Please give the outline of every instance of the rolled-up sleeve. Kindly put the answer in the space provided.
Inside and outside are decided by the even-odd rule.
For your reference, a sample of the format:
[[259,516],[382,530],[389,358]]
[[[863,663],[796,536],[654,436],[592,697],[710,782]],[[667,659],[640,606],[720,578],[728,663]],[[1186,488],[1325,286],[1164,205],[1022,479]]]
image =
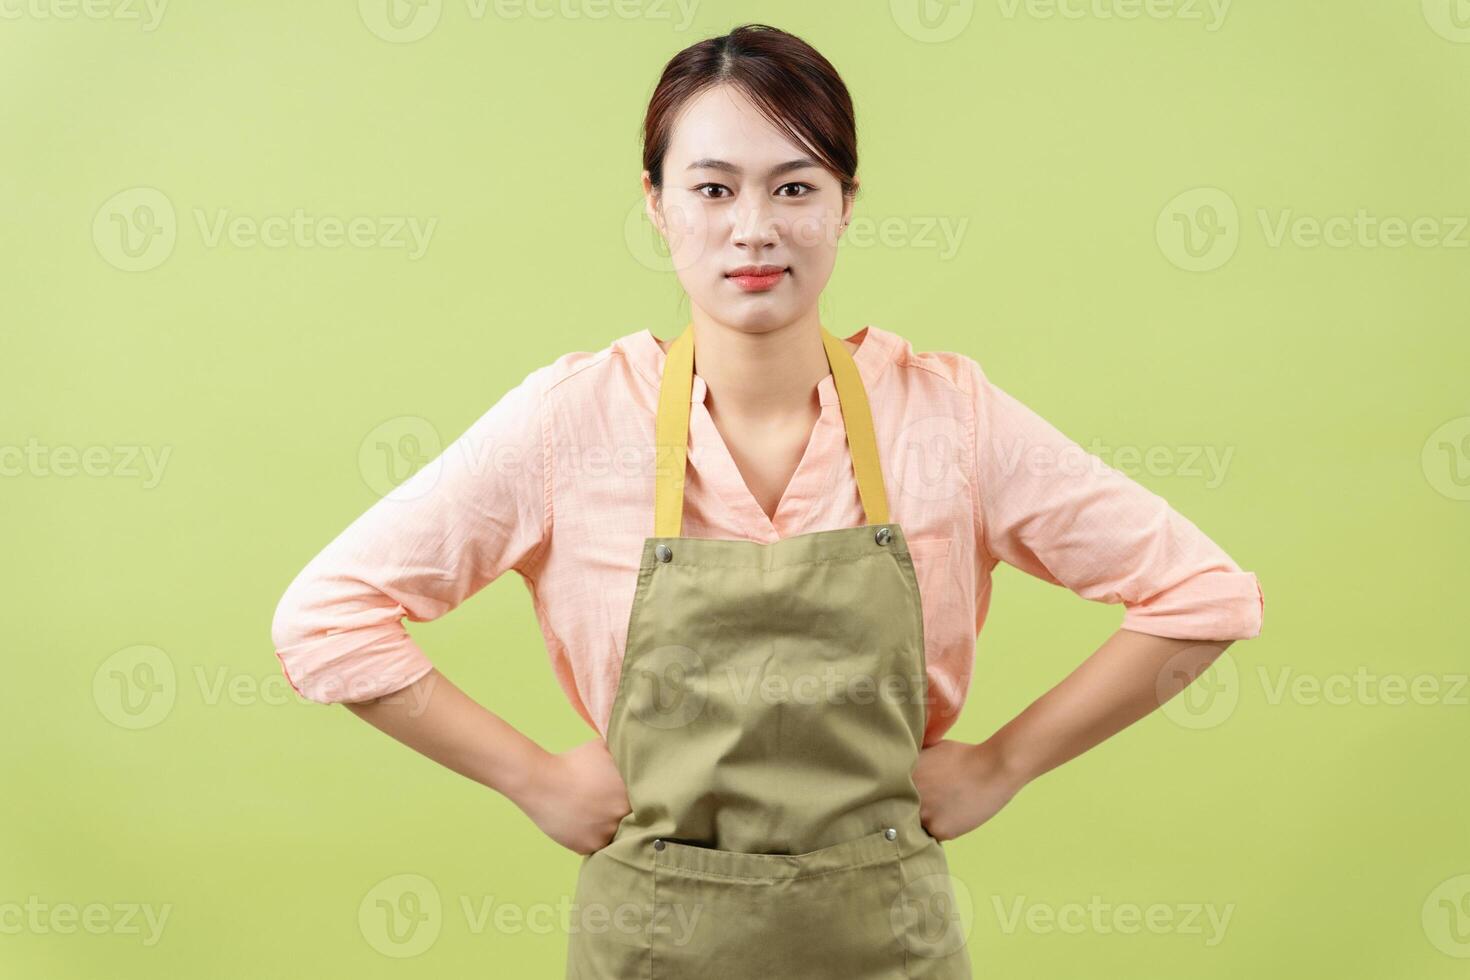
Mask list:
[[400,689],[429,673],[434,666],[409,635],[401,620],[428,621],[446,614],[498,576],[533,556],[548,538],[551,516],[547,495],[542,405],[549,366],[528,374],[443,451],[351,523],[297,574],[278,603],[271,626],[274,650],[286,678],[301,696],[321,704],[366,701]]
[[1092,601],[1124,604],[1122,628],[1165,637],[1204,640],[1249,639],[1260,635],[1265,601],[1256,575],[1243,569],[1193,523],[1171,507],[1166,500],[1087,451],[1017,399],[992,383],[973,359],[968,364],[974,407],[974,461],[979,547],[992,564],[999,560]]

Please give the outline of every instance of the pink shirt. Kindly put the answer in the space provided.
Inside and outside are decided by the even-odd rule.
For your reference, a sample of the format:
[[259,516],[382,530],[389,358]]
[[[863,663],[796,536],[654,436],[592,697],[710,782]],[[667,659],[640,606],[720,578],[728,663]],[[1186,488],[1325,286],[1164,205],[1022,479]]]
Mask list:
[[[286,678],[303,697],[325,703],[365,700],[400,689],[430,671],[432,664],[406,631],[401,617],[427,622],[447,613],[509,569],[518,573],[529,590],[556,677],[575,710],[604,736],[619,676],[643,540],[653,534],[654,421],[665,354],[650,330],[622,336],[598,352],[570,352],[526,376],[437,457],[359,517],[308,563],[286,590],[273,617],[272,639]],[[1121,627],[1167,637],[1220,640],[1254,638],[1261,629],[1264,598],[1257,580],[1157,494],[1103,463],[992,382],[970,356],[947,352],[915,352],[903,337],[870,325],[847,337],[869,396],[892,519],[905,531],[921,592],[930,699],[924,745],[937,741],[953,724],[969,690],[976,640],[988,610],[993,568],[1002,561],[1090,600],[1124,605]],[[819,383],[820,418],[773,520],[750,494],[705,405],[706,382],[696,373],[692,387],[683,535],[769,542],[795,534],[865,524],[832,377]]]

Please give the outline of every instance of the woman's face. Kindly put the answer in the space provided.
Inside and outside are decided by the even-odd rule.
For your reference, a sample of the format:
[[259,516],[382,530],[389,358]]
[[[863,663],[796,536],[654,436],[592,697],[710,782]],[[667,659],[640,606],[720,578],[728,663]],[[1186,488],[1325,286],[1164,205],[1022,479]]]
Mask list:
[[[733,86],[717,85],[689,100],[676,123],[664,160],[662,193],[655,192],[645,170],[643,180],[647,212],[667,244],[677,274],[693,305],[715,321],[743,331],[762,332],[788,324],[813,311],[835,265],[838,241],[851,216],[852,201],[843,197],[838,179],[819,165],[807,149],[792,142],[764,118],[753,104]],[[755,268],[756,275],[732,275]]]

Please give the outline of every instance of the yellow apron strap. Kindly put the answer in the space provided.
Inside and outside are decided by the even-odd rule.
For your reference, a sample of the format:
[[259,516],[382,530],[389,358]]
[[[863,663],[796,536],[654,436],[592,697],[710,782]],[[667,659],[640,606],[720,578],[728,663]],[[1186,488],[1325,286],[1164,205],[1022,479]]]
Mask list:
[[[688,423],[692,394],[694,335],[692,321],[669,346],[662,378],[656,428],[655,493],[655,537],[677,537],[681,535],[684,485],[687,463]],[[821,335],[837,391],[862,506],[869,524],[889,523],[888,504],[878,454],[870,407],[857,366],[842,341],[821,326]]]
[[851,354],[840,340],[822,327],[821,332],[838,394],[848,443],[861,500],[868,524],[885,524],[889,522],[888,502],[878,453],[870,406],[860,374]]
[[681,532],[688,435],[688,424],[692,394],[694,334],[691,322],[673,342],[668,350],[661,384],[656,431],[655,537],[679,537]]

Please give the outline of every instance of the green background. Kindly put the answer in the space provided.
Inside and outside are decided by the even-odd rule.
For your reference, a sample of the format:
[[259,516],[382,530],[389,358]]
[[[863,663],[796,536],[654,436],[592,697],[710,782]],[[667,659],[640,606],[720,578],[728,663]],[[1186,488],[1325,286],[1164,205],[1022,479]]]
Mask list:
[[[687,320],[687,302],[637,222],[641,114],[661,67],[678,49],[746,21],[767,21],[809,39],[843,74],[858,107],[862,195],[821,315],[842,336],[873,322],[925,348],[966,352],[997,382],[1082,444],[1156,451],[1154,468],[1104,456],[1162,495],[1261,579],[1267,602],[1262,638],[1238,644],[1182,699],[1023,790],[996,818],[946,848],[973,902],[972,954],[978,976],[1464,977],[1470,958],[1470,866],[1465,547],[1470,529],[1470,333],[1466,329],[1470,6],[1451,2],[1231,4],[1098,1],[933,5],[922,20],[911,3],[700,3],[691,10],[660,2],[491,6],[429,2],[396,28],[379,2],[174,4],[156,20],[142,6],[24,0],[0,18],[0,232],[4,587],[9,626],[0,822],[0,973],[7,977],[560,977],[566,935],[540,913],[568,900],[578,863],[503,798],[418,756],[337,707],[300,702],[282,682],[269,637],[272,610],[294,573],[380,493],[385,465],[358,451],[378,426],[419,428],[447,444],[532,368],[644,327],[671,338]],[[508,574],[446,618],[411,631],[450,678],[550,750],[593,737],[555,685],[524,584]],[[969,699],[951,738],[981,740],[1068,672],[1118,625],[1122,612],[1002,568]],[[298,210],[312,218],[435,221],[425,253],[376,242],[327,248],[320,237],[264,245],[208,235],[221,213],[250,225]],[[379,898],[397,899],[405,883],[442,903],[405,946],[384,935]],[[1312,226],[1362,213],[1375,224],[1312,245]],[[162,231],[136,256],[122,248],[118,221]],[[92,473],[69,473],[65,447],[97,447]],[[169,910],[155,942],[127,906]],[[1396,245],[1381,224],[1421,220],[1419,236]],[[1202,448],[1230,457],[1222,474],[1188,459]],[[129,446],[167,461],[151,479]]]

